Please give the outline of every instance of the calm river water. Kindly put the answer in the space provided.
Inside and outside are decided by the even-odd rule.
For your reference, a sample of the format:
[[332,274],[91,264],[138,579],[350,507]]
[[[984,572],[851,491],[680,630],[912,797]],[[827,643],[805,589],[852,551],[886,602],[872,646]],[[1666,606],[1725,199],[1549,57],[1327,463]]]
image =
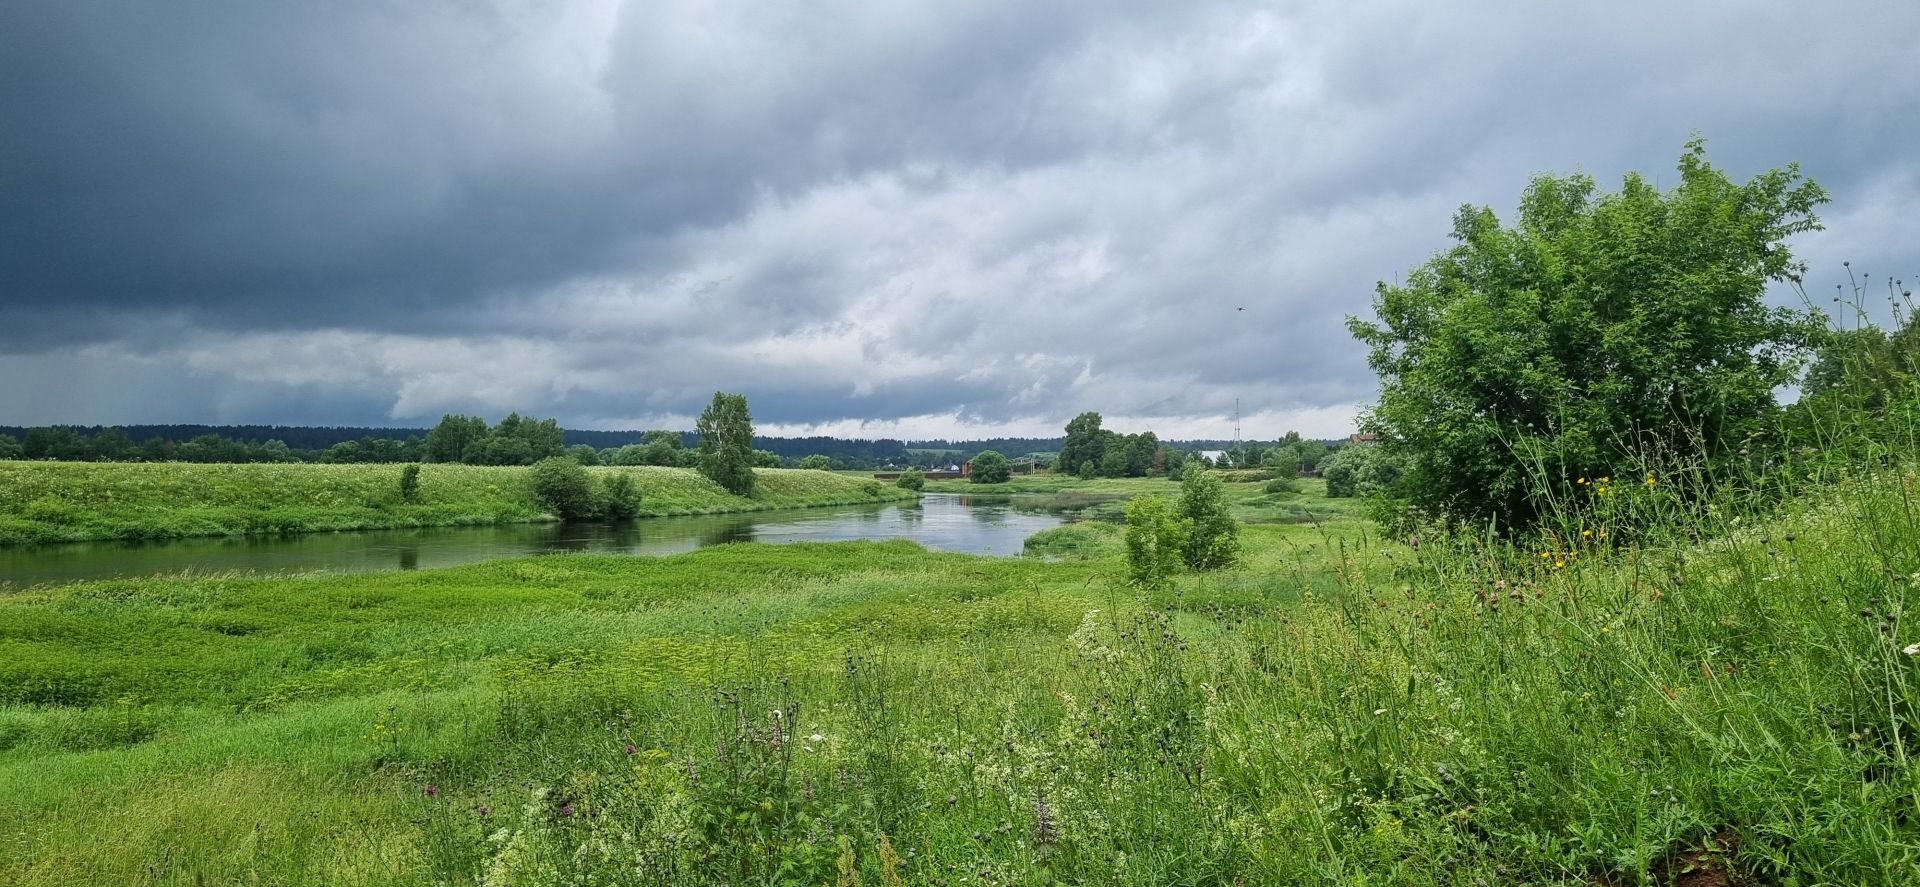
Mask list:
[[837,507],[710,516],[648,519],[621,524],[548,524],[304,534],[290,537],[227,537],[140,543],[102,542],[0,547],[0,583],[23,585],[84,579],[133,577],[185,571],[299,572],[310,571],[352,572],[442,567],[504,557],[567,551],[656,555],[684,552],[707,545],[749,541],[775,543],[869,539],[910,539],[932,548],[999,556],[1019,555],[1026,536],[1063,523],[1063,517],[1013,507],[1011,498],[928,493],[918,503]]

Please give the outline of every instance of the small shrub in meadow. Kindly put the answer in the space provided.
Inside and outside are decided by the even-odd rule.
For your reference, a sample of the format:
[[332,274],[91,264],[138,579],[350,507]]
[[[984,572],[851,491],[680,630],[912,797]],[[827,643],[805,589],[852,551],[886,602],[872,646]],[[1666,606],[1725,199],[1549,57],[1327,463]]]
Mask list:
[[1229,511],[1223,482],[1215,472],[1190,467],[1183,476],[1178,512],[1187,527],[1184,543],[1184,562],[1193,570],[1206,570],[1232,565],[1239,557],[1239,524]]
[[624,473],[614,473],[606,477],[601,490],[602,507],[606,517],[618,520],[631,519],[638,514],[642,500],[642,495],[631,475]]
[[409,464],[402,468],[399,483],[399,489],[401,501],[407,504],[418,504],[420,497],[420,481],[421,467],[416,464]]
[[1161,496],[1140,496],[1129,501],[1126,508],[1126,527],[1124,541],[1129,582],[1145,588],[1159,588],[1181,569],[1188,528],[1176,514],[1173,504]]
[[1264,484],[1263,491],[1270,495],[1279,494],[1291,494],[1300,492],[1301,486],[1297,477],[1277,477]]

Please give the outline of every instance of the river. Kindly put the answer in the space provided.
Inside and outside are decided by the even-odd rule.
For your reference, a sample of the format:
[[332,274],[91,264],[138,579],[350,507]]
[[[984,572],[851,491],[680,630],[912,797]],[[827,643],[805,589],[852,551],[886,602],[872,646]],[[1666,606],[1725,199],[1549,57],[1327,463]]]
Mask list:
[[540,524],[320,533],[280,537],[219,537],[147,542],[91,542],[30,546],[0,546],[0,582],[18,586],[88,579],[125,578],[183,572],[355,572],[442,567],[506,557],[569,551],[653,555],[686,552],[702,546],[734,542],[776,543],[870,539],[910,539],[932,548],[997,556],[1018,555],[1028,535],[1064,523],[1061,516],[1014,505],[1015,498],[928,493],[917,503],[835,507],[641,520],[618,524]]

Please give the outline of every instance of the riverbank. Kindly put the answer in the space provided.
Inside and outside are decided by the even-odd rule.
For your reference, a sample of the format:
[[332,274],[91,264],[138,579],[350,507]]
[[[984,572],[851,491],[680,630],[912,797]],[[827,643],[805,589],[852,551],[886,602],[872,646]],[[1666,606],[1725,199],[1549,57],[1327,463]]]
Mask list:
[[1766,514],[1701,516],[1660,544],[1619,548],[1583,535],[1542,552],[1434,532],[1413,546],[1352,519],[1245,525],[1243,563],[1148,590],[1127,585],[1118,548],[1104,543],[1062,560],[973,558],[902,543],[723,545],[662,559],[560,554],[417,572],[266,578],[200,576],[85,583],[0,596],[0,884],[525,884],[576,883],[959,883],[1379,883],[1384,884],[1907,883],[1920,857],[1920,779],[1911,730],[1920,706],[1920,641],[1910,618],[1920,574],[1919,486],[1910,472],[1885,472]]
[[[534,497],[528,468],[430,464],[421,466],[419,491],[412,501],[403,500],[400,488],[401,465],[118,463],[14,462],[0,462],[0,544],[287,534],[330,531],[526,523],[552,520]],[[639,517],[682,516],[911,500],[915,494],[892,486],[815,471],[757,468],[758,490],[753,498],[732,495],[692,469],[650,467],[592,467],[594,474],[618,472],[632,476],[641,494]]]
[[[1045,500],[1047,510],[1072,511],[1078,519],[1121,521],[1127,500],[1147,494],[1176,499],[1180,493],[1180,482],[1162,477],[1122,478],[1081,478],[1074,474],[1017,475],[1002,484],[979,484],[957,479],[926,482],[925,491],[991,498],[1003,496],[1014,502]],[[1238,481],[1232,472],[1224,474],[1228,497],[1235,516],[1246,523],[1312,523],[1356,518],[1364,509],[1361,499],[1328,499],[1323,478],[1299,478],[1291,482],[1291,489],[1268,492],[1267,481]]]

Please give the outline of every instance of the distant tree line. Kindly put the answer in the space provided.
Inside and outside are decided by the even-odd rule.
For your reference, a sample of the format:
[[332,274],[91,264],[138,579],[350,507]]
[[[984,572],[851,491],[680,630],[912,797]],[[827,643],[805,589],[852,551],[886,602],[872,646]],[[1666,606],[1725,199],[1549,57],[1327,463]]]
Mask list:
[[[309,462],[338,463],[363,462],[409,462],[421,460],[423,441],[417,436],[398,439],[371,436],[342,440],[320,449],[295,447],[276,437],[257,442],[206,431],[184,439],[152,434],[140,439],[126,427],[42,426],[0,429],[0,459],[72,461],[242,463]],[[134,426],[143,431],[157,426]]]
[[[132,440],[143,443],[156,438],[177,444],[211,435],[240,443],[263,444],[271,440],[279,440],[296,453],[317,454],[338,443],[371,439],[401,440],[425,436],[426,429],[361,426],[206,425],[202,424],[124,424],[113,426],[67,424],[49,427],[66,428],[78,436],[91,438],[107,430],[117,430]],[[26,426],[0,426],[0,436],[11,436],[19,443],[33,428]]]
[[1296,432],[1288,432],[1285,436],[1271,444],[1256,442],[1246,442],[1237,447],[1224,448],[1229,466],[1244,468],[1260,468],[1272,470],[1279,476],[1288,477],[1316,474],[1324,460],[1337,448],[1333,445],[1319,440],[1305,439]]
[[[491,427],[482,417],[450,414],[431,429],[336,426],[321,427],[253,425],[0,426],[0,459],[240,463],[303,462],[334,463],[446,462],[494,465],[530,464],[561,452],[586,465],[647,465],[697,467],[699,435],[690,431],[586,431],[558,429],[557,420],[527,418],[515,413]],[[990,450],[1016,461],[1033,457],[1052,465],[1066,446],[1066,438],[998,438],[974,441],[948,440],[844,439],[824,436],[783,438],[754,435],[750,451],[754,467],[805,467],[832,470],[869,470],[911,467],[938,470]],[[1099,453],[1089,476],[1175,475],[1189,450],[1226,449],[1234,466],[1260,465],[1289,441],[1234,447],[1214,441],[1161,442],[1151,434],[1119,435],[1103,431],[1091,451]],[[1304,440],[1299,455],[1302,470],[1310,473],[1328,445]]]
[[567,452],[563,434],[556,419],[537,420],[511,413],[491,429],[482,417],[453,414],[446,415],[426,436],[422,456],[429,462],[483,465],[529,465]]
[[[1088,411],[1068,423],[1054,470],[1086,477],[1126,477],[1165,476],[1178,478],[1192,453],[1207,449],[1208,442],[1187,442],[1180,448],[1161,443],[1152,431],[1124,434],[1103,428],[1100,413]],[[1270,469],[1283,478],[1312,472],[1332,449],[1327,443],[1302,438],[1297,432],[1291,432],[1271,446],[1252,441],[1225,448],[1221,467]]]
[[1051,456],[1060,452],[1064,443],[1064,438],[989,438],[976,440],[957,440],[935,439],[910,441],[905,444],[905,449],[925,451],[945,451],[953,453],[976,453],[987,450],[992,450],[1013,460],[1037,454]]

